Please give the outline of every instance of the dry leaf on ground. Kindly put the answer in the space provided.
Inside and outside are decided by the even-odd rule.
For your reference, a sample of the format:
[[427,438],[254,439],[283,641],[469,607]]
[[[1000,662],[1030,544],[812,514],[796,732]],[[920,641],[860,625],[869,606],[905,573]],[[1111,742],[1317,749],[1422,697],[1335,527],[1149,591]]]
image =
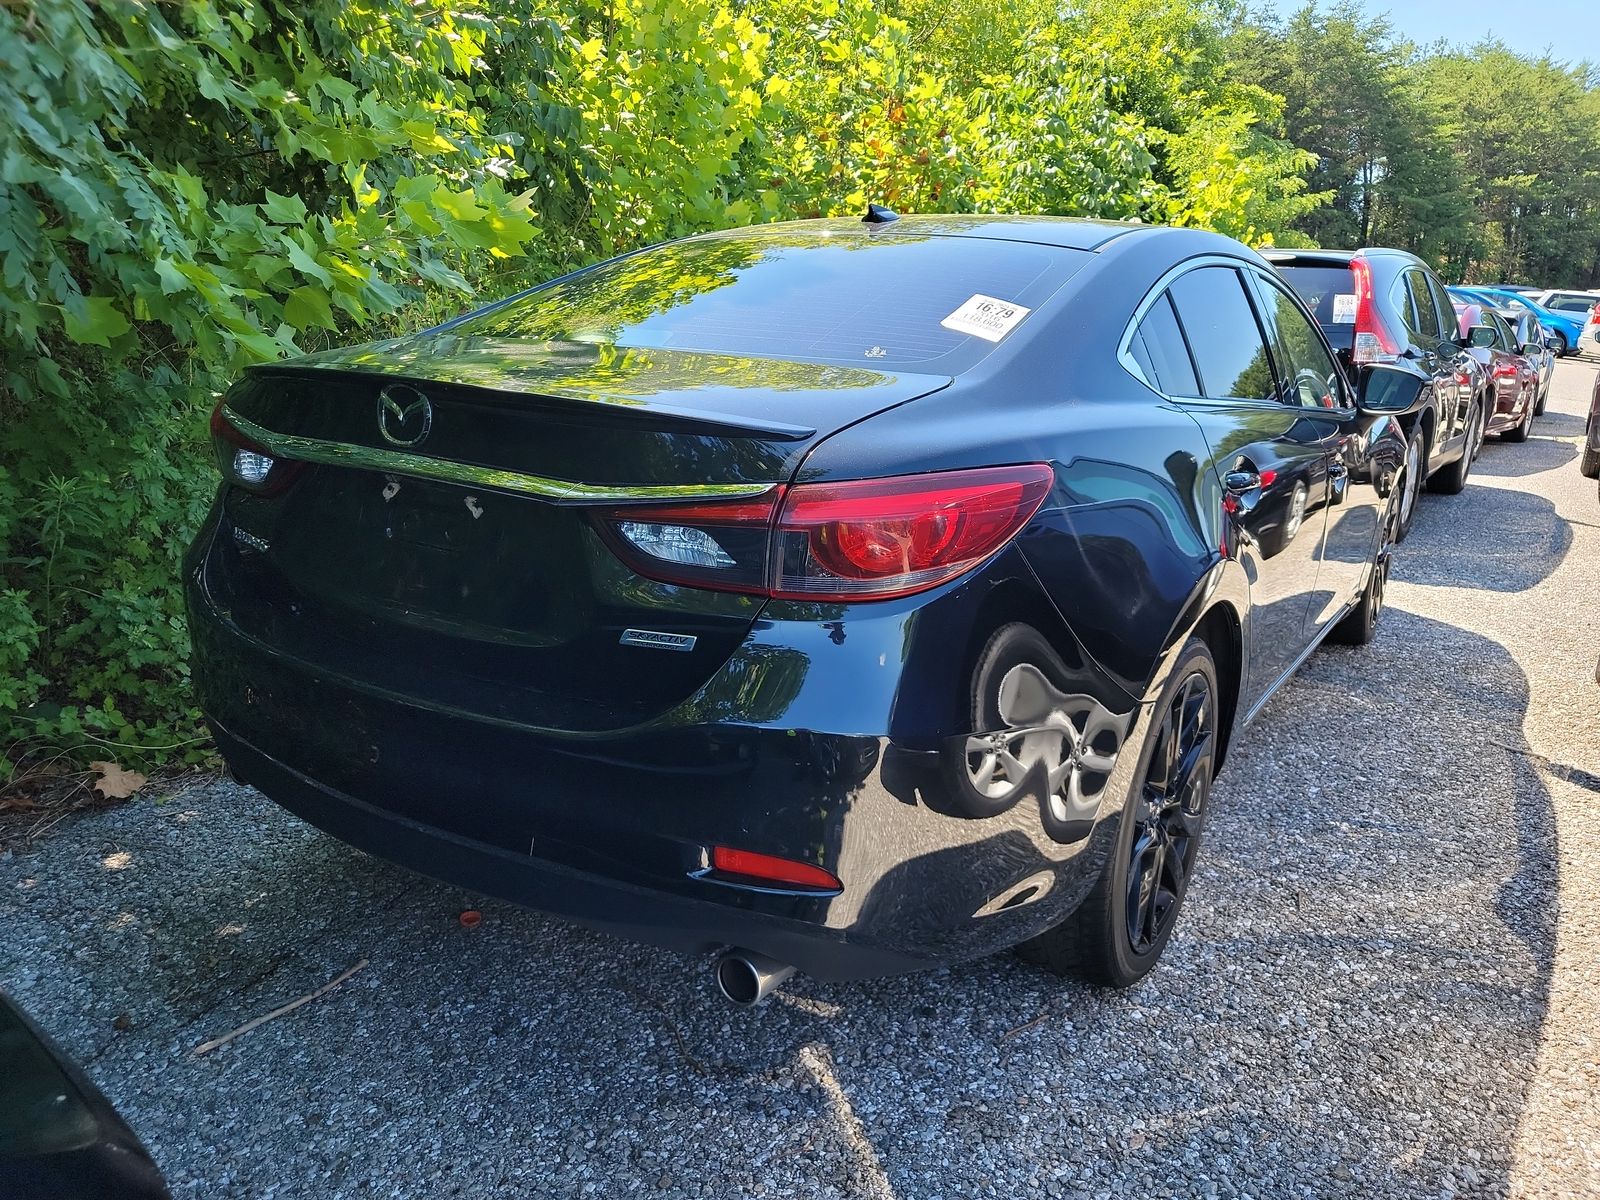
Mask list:
[[99,777],[93,784],[94,789],[107,799],[126,799],[134,794],[148,782],[145,775],[127,770],[112,762],[98,761],[89,764],[90,768],[98,773]]

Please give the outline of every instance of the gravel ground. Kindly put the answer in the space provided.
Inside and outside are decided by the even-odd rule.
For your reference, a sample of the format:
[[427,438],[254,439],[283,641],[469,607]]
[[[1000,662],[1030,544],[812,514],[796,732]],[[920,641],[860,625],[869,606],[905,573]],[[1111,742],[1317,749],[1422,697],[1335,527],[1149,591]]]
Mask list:
[[[0,982],[80,1057],[144,1137],[180,1197],[564,1196],[1047,1197],[1600,1197],[1600,714],[1593,674],[1600,624],[1600,502],[1574,463],[1593,364],[1560,363],[1549,410],[1524,446],[1490,444],[1463,495],[1427,498],[1399,561],[1380,635],[1370,648],[1321,651],[1244,737],[1223,775],[1186,914],[1160,971],[1128,995],[1059,982],[1009,956],[911,978],[840,986],[798,979],[761,1011],[736,1010],[715,999],[707,965],[573,928],[407,874],[320,836],[247,789],[219,783],[81,820],[0,867]],[[362,958],[371,963],[336,991],[197,1060],[192,1047],[319,986]],[[472,932],[456,919],[468,907],[485,913]]]

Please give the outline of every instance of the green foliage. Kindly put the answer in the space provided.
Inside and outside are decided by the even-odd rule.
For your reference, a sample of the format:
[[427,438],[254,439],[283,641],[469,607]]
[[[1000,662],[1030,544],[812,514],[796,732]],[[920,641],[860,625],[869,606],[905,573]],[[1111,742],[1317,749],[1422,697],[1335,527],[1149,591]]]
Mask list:
[[1291,219],[1295,228],[1317,243],[1331,246],[1390,245],[1408,249],[1432,261],[1453,278],[1515,278],[1553,285],[1591,284],[1600,279],[1600,91],[1589,71],[1521,57],[1496,44],[1424,53],[1395,35],[1385,19],[1370,19],[1354,4],[1343,3],[1325,11],[1311,4],[1282,20],[1244,21],[1234,32],[1230,50],[1241,72],[1283,98],[1282,136],[1317,156],[1306,177],[1311,189],[1331,193],[1331,204]]
[[181,549],[202,515],[211,490],[203,428],[213,394],[239,366],[292,353],[336,333],[397,315],[432,291],[466,293],[499,261],[538,250],[539,235],[528,197],[505,186],[516,147],[478,104],[472,77],[490,42],[521,34],[548,40],[544,27],[505,13],[495,21],[403,6],[324,5],[309,12],[276,3],[154,5],[53,0],[28,9],[0,6],[0,397],[4,663],[0,718],[8,762],[33,738],[169,747],[198,737],[185,686],[186,641],[177,582]]
[[326,345],[412,331],[540,278],[640,244],[757,221],[859,212],[869,199],[910,211],[1062,213],[1210,226],[1252,242],[1385,238],[1439,257],[1565,279],[1595,271],[1600,101],[1589,79],[1491,47],[1424,58],[1351,9],[1259,22],[1224,0],[1024,0],[997,8],[970,0],[592,0],[558,15],[527,0],[482,7],[380,0],[39,0],[0,6],[0,781],[30,748],[106,746],[134,766],[200,752],[204,740],[187,694],[187,641],[177,584],[182,552],[212,497],[206,418],[216,394],[242,366]]

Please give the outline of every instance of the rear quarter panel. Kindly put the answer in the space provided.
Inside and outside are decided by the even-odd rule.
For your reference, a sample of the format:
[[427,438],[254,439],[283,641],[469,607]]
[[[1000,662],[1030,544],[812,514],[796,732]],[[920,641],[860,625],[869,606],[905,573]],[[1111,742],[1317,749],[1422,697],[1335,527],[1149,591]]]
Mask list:
[[1043,309],[1033,314],[977,370],[961,375],[949,389],[871,418],[822,442],[803,463],[799,479],[843,478],[1035,461],[1053,463],[1057,486],[1018,543],[1040,585],[1086,653],[1131,699],[1142,700],[1156,681],[1163,654],[1184,638],[1207,604],[1225,599],[1244,615],[1248,598],[1238,565],[1224,561],[1221,491],[1202,432],[1193,418],[1137,382],[1117,361],[1117,348],[1136,304],[1168,268],[1183,257],[1239,248],[1211,234],[1163,231],[1159,238],[1135,233],[1103,250]]

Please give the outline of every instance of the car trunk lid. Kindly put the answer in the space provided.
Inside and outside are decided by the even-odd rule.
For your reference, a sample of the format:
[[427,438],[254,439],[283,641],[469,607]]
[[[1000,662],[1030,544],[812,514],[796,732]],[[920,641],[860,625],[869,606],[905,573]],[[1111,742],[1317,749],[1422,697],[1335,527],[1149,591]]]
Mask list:
[[812,444],[840,427],[948,385],[949,377],[727,355],[433,335],[255,369],[228,395],[223,414],[245,438],[273,455],[308,464],[278,495],[231,487],[223,500],[228,529],[211,581],[243,628],[263,641],[377,688],[516,723],[555,728],[607,729],[645,721],[694,693],[734,651],[761,610],[759,598],[655,583],[630,571],[608,546],[595,515],[632,502],[759,494],[791,478]]

